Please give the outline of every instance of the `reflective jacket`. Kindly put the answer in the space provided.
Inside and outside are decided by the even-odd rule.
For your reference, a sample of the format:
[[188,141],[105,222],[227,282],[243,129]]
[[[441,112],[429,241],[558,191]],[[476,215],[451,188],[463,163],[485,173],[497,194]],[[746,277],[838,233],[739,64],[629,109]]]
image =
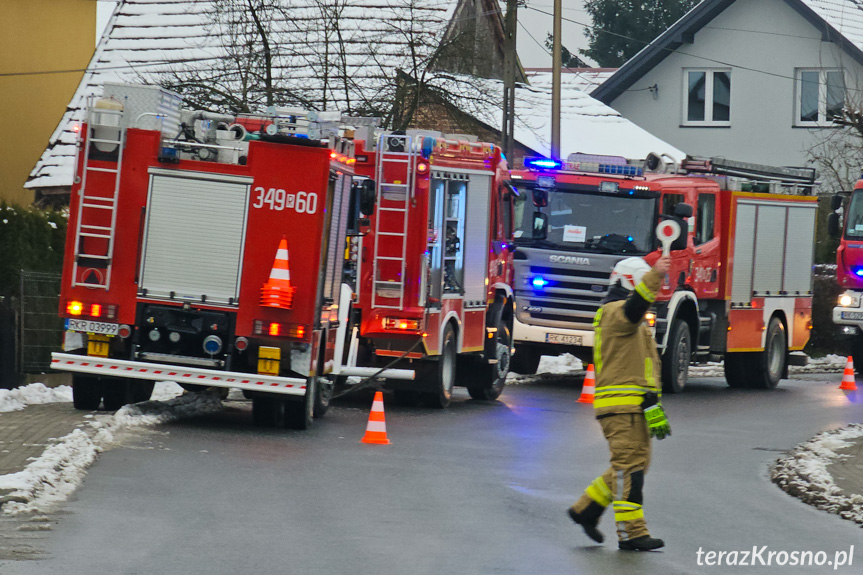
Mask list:
[[660,363],[654,338],[644,320],[644,315],[655,299],[661,285],[661,275],[654,270],[649,270],[627,299],[605,303],[597,312],[593,323],[595,332],[594,357],[596,388],[594,402],[595,413],[598,418],[608,415],[626,413],[642,413],[641,404],[645,393],[649,391],[661,394]]

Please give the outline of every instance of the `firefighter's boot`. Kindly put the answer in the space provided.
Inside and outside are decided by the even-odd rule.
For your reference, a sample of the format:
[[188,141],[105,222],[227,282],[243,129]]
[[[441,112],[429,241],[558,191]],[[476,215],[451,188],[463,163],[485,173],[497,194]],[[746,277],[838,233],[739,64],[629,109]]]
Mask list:
[[596,542],[601,544],[604,540],[604,536],[598,529],[599,519],[605,508],[592,500],[585,509],[580,513],[575,511],[575,506],[569,508],[568,513],[570,517],[574,522],[582,527],[586,535]]
[[650,537],[649,535],[642,536],[632,539],[619,541],[619,550],[638,551],[648,551],[658,549],[664,547],[664,541],[660,539]]

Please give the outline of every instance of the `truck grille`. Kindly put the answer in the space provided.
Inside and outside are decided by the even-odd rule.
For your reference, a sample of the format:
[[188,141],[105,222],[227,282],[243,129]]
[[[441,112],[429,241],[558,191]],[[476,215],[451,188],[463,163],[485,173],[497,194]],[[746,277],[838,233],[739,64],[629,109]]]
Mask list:
[[[553,264],[549,260],[553,252],[518,248],[523,255],[527,255],[527,260],[515,261],[516,275],[515,289],[517,304],[517,318],[523,323],[540,326],[574,329],[591,329],[594,316],[608,292],[611,268],[621,256],[589,255],[589,264]],[[533,280],[540,277],[546,284],[540,289],[534,287]]]

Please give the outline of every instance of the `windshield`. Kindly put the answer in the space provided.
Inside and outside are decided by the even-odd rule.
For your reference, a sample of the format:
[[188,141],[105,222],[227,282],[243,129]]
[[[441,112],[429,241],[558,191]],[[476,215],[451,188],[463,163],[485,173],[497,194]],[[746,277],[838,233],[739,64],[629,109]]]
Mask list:
[[863,238],[863,190],[856,190],[853,194],[848,210],[846,232],[846,238]]
[[[591,251],[606,253],[648,253],[654,249],[654,228],[657,216],[656,211],[657,198],[640,198],[628,196],[618,196],[560,191],[552,189],[548,195],[548,206],[539,209],[533,204],[530,193],[521,194],[517,200],[515,217],[516,225],[515,237],[517,243],[552,249]],[[541,211],[548,216],[548,231],[546,240],[533,240],[534,211]]]

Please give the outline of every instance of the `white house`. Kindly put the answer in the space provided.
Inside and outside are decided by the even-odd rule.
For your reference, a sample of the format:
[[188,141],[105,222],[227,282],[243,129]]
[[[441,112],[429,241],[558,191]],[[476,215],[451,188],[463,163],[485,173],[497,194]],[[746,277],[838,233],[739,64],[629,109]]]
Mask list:
[[714,156],[773,165],[796,166],[811,165],[810,150],[842,134],[832,120],[844,107],[863,104],[863,3],[858,0],[704,0],[590,93],[651,133],[694,155]]

